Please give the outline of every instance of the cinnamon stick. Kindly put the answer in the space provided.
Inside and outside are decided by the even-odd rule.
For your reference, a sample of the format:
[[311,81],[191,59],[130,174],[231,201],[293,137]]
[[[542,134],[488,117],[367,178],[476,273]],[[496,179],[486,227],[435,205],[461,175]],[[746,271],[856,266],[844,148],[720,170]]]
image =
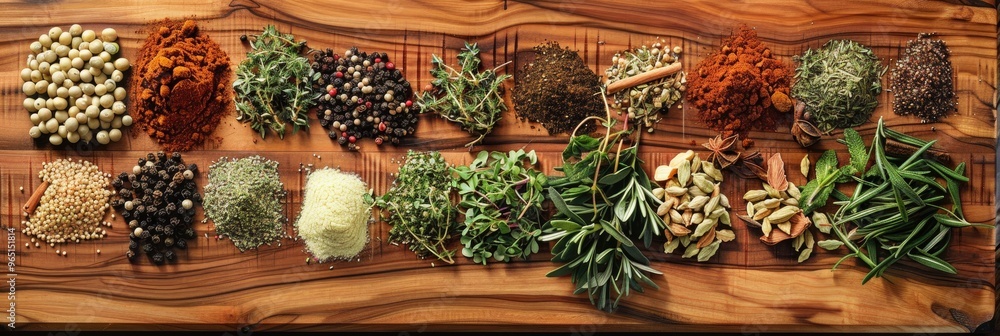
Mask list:
[[612,83],[607,86],[607,93],[610,94],[644,83],[659,79],[676,73],[682,69],[682,65],[678,62],[666,66],[649,71]]
[[43,181],[33,193],[28,200],[21,209],[29,215],[33,213],[39,204],[42,197],[44,193],[50,184],[48,181]]

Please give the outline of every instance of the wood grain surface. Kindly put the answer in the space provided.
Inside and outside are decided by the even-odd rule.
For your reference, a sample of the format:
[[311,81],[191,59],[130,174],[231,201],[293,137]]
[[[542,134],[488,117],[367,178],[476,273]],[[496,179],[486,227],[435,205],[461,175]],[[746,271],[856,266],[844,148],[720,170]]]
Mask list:
[[[125,223],[118,216],[107,239],[55,247],[24,248],[27,236],[16,234],[16,329],[79,330],[145,329],[242,331],[259,330],[518,330],[570,332],[613,331],[844,331],[969,332],[995,317],[995,229],[959,229],[945,258],[959,270],[954,276],[935,273],[908,260],[865,286],[859,284],[868,269],[849,260],[833,273],[830,268],[843,252],[819,251],[801,265],[788,244],[770,247],[758,242],[759,232],[734,220],[737,241],[725,244],[711,261],[700,263],[663,253],[656,245],[645,252],[664,275],[653,278],[662,288],[626,298],[617,314],[600,313],[581,295],[574,296],[569,278],[546,278],[544,274],[555,267],[546,248],[528,261],[481,266],[463,258],[453,265],[419,259],[404,248],[387,244],[388,225],[372,224],[371,241],[357,261],[307,265],[302,243],[293,239],[242,254],[227,240],[216,240],[211,223],[197,224],[198,237],[173,265],[129,264]],[[132,59],[145,36],[144,24],[153,19],[192,17],[238,64],[248,48],[238,39],[272,23],[317,48],[387,51],[417,89],[429,82],[428,69],[432,52],[451,62],[464,41],[479,42],[486,66],[512,62],[501,69],[513,74],[531,58],[531,47],[550,39],[579,51],[590,68],[603,74],[615,52],[661,39],[684,48],[683,65],[689,71],[741,22],[750,25],[783,61],[831,39],[854,39],[873,48],[887,65],[894,61],[907,41],[921,32],[936,32],[951,48],[959,112],[936,124],[922,124],[914,118],[894,116],[888,108],[892,94],[883,93],[874,120],[884,116],[891,127],[925,139],[933,138],[958,161],[967,161],[970,182],[960,191],[969,221],[995,223],[997,39],[997,11],[995,1],[820,1],[636,1],[614,0],[586,1],[253,1],[249,0],[161,1],[0,1],[0,218],[6,227],[21,228],[20,207],[37,185],[42,162],[68,157],[90,160],[112,175],[131,168],[137,158],[159,147],[138,131],[121,142],[95,151],[69,146],[56,149],[32,142],[18,74],[28,53],[28,44],[53,26],[83,25],[85,29],[117,28],[125,55]],[[331,166],[358,173],[378,193],[386,192],[405,150],[441,150],[452,164],[468,163],[472,157],[462,146],[472,138],[453,124],[425,114],[414,137],[397,148],[364,142],[360,153],[346,152],[328,138],[313,116],[312,131],[254,142],[256,135],[230,115],[214,133],[218,139],[183,155],[186,161],[206,168],[215,159],[259,154],[278,161],[288,193],[285,211],[293,219],[298,213],[305,178],[298,165]],[[700,126],[691,107],[672,109],[640,149],[649,169],[683,150],[696,149],[715,133]],[[517,120],[511,112],[477,150],[534,149],[540,153],[542,169],[552,174],[568,137],[548,135],[540,126]],[[783,153],[792,182],[805,183],[796,165],[805,154],[815,161],[824,149],[844,149],[835,142],[839,131],[806,151],[792,140],[786,125],[774,133],[751,133],[762,154]],[[760,183],[728,175],[723,191],[733,200]],[[874,122],[858,128],[865,138],[872,136]],[[68,257],[55,256],[55,248],[68,251]]]

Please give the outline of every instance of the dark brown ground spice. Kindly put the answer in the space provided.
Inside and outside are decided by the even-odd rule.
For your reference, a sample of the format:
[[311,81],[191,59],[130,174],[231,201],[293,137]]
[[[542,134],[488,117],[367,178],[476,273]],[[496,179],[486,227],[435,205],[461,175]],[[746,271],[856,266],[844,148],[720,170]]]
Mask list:
[[215,129],[222,117],[230,113],[232,101],[230,85],[231,74],[229,57],[218,45],[206,35],[200,33],[194,20],[176,21],[167,19],[150,24],[150,34],[140,49],[130,84],[130,91],[139,93],[132,102],[131,114],[139,128],[145,131],[167,151],[186,151],[206,140]]
[[[601,78],[589,69],[577,53],[567,48],[562,48],[555,41],[534,47],[536,58],[519,71],[513,91],[513,101],[515,110],[519,117],[534,122],[540,122],[551,134],[568,133],[573,131],[581,121],[590,116],[605,116],[605,108],[600,95]],[[581,128],[578,134],[586,134],[596,130],[596,123],[589,123]]]

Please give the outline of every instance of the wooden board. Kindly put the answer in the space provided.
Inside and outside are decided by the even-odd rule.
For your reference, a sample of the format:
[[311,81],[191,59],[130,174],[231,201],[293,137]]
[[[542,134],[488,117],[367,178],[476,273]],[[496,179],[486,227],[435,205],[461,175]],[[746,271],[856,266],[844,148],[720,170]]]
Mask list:
[[[401,247],[386,244],[388,228],[384,223],[371,226],[371,242],[358,261],[307,265],[301,242],[286,239],[279,245],[241,254],[228,240],[216,241],[210,223],[196,226],[199,237],[174,265],[129,264],[124,257],[127,238],[120,216],[105,240],[56,247],[70,252],[68,257],[57,257],[52,247],[24,249],[25,235],[16,234],[16,312],[18,329],[81,330],[145,329],[242,331],[257,330],[540,330],[565,332],[618,331],[859,331],[960,332],[978,329],[993,318],[996,292],[994,229],[961,229],[945,258],[958,269],[958,275],[946,277],[908,261],[865,286],[859,285],[867,269],[850,261],[831,273],[839,253],[820,251],[800,265],[788,246],[768,247],[757,241],[760,233],[734,221],[737,237],[708,262],[696,263],[651,247],[646,253],[664,275],[653,278],[663,288],[629,296],[615,315],[594,310],[585,296],[573,296],[569,279],[543,276],[554,267],[547,249],[529,260],[483,267],[463,258],[455,266],[419,259]],[[995,222],[997,38],[997,10],[993,1],[702,1],[426,1],[164,1],[105,2],[99,9],[77,1],[44,2],[0,1],[4,14],[0,23],[0,217],[6,227],[20,228],[20,206],[39,183],[36,175],[43,162],[65,157],[89,159],[111,174],[130,169],[136,158],[159,147],[143,134],[97,151],[37,146],[26,136],[29,126],[18,77],[31,41],[54,25],[83,24],[86,29],[117,28],[125,55],[132,59],[145,36],[140,31],[147,20],[196,16],[202,28],[226,50],[236,65],[247,51],[238,38],[272,23],[317,47],[343,51],[350,47],[389,52],[417,88],[426,84],[431,53],[452,61],[463,40],[479,42],[487,65],[501,65],[508,74],[523,65],[533,46],[550,39],[580,51],[587,64],[601,74],[615,52],[661,38],[684,48],[684,67],[690,70],[740,22],[753,26],[775,53],[790,63],[791,56],[835,38],[855,39],[871,47],[888,63],[894,61],[905,42],[921,32],[936,32],[951,48],[960,112],[937,124],[895,116],[887,109],[891,94],[882,94],[878,112],[894,128],[924,138],[934,138],[959,161],[967,161],[970,180],[961,193],[970,222]],[[457,127],[432,116],[422,116],[416,137],[399,147],[366,145],[361,153],[346,152],[329,140],[314,119],[311,132],[253,142],[256,134],[229,117],[214,134],[221,139],[184,155],[187,162],[206,167],[217,158],[259,154],[281,162],[282,179],[289,190],[286,211],[292,219],[298,212],[304,175],[297,171],[300,163],[335,166],[358,173],[380,194],[386,190],[398,165],[393,162],[409,149],[442,150],[451,163],[462,164],[472,159],[462,146],[471,138]],[[645,137],[641,152],[650,168],[682,151],[694,148],[716,134],[700,126],[691,107],[671,110],[653,136]],[[552,174],[567,136],[550,136],[540,127],[507,116],[481,149],[506,150],[524,147],[541,152],[543,169]],[[782,152],[795,183],[805,183],[796,166],[806,152],[782,128],[778,132],[751,134],[764,154]],[[724,192],[733,200],[758,183],[727,176]],[[807,151],[814,162],[823,149],[843,149],[834,141],[839,131]],[[872,136],[873,122],[859,128],[864,137]]]

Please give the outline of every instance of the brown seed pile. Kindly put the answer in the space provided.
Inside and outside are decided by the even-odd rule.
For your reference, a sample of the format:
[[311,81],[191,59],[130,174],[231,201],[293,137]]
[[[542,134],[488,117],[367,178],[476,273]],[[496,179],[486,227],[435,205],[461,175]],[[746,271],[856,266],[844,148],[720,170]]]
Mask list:
[[[601,78],[589,69],[577,53],[567,48],[561,48],[556,41],[534,47],[536,59],[522,68],[517,77],[513,93],[513,101],[517,115],[532,122],[540,122],[548,130],[549,134],[555,134],[572,132],[576,126],[586,118],[592,116],[604,116],[604,104],[601,99],[600,90]],[[580,128],[582,134],[593,132],[597,126],[594,122]]]
[[956,104],[953,80],[953,73],[949,50],[943,40],[931,40],[928,35],[921,34],[916,40],[909,41],[903,55],[897,62],[892,72],[892,79],[891,89],[895,96],[893,111],[898,115],[911,115],[921,118],[921,122],[934,122],[956,110]]
[[74,161],[70,159],[61,159],[53,162],[44,163],[39,175],[42,180],[49,183],[37,207],[27,220],[22,222],[24,233],[50,244],[73,242],[103,238],[107,231],[101,227],[111,225],[101,222],[109,205],[111,191],[107,189],[110,175],[101,172],[96,165],[86,161]]

